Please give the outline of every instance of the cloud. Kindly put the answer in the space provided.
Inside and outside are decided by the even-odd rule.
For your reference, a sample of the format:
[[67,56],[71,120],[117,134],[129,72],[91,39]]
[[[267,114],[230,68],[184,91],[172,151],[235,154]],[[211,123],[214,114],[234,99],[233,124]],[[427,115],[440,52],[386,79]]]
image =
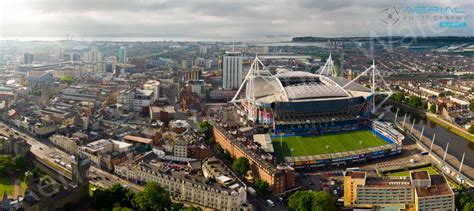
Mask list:
[[384,16],[379,12],[385,8],[394,6],[415,5],[456,6],[465,9],[470,21],[474,21],[472,15],[474,4],[468,1],[441,1],[437,2],[419,1],[414,2],[402,1],[398,3],[389,0],[375,1],[377,0],[351,1],[346,0],[332,1],[328,0],[318,1],[265,0],[261,1],[219,1],[203,0],[199,1],[177,0],[62,0],[3,0],[0,4],[0,36],[63,36],[67,34],[76,34],[80,36],[155,36],[178,37],[235,37],[236,39],[252,37],[259,38],[272,35],[285,35],[300,36],[304,35],[321,36],[359,36],[382,35],[472,35],[472,24],[468,24],[468,28],[439,30],[433,27],[433,23],[405,22],[398,28],[388,29],[386,25],[381,24],[380,19]]

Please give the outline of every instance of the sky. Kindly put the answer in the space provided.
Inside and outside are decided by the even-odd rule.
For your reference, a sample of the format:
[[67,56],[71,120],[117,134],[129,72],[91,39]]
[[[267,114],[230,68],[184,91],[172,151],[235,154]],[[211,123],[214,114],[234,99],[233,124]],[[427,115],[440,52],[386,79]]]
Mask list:
[[[69,35],[76,37],[139,37],[144,36],[167,37],[230,38],[237,40],[248,38],[263,38],[271,36],[291,37],[296,36],[346,37],[355,36],[441,36],[445,35],[464,36],[474,35],[473,19],[474,1],[407,1],[379,0],[338,0],[309,1],[290,0],[286,1],[274,0],[221,1],[199,0],[192,1],[180,0],[0,0],[0,38],[19,37],[50,37],[54,36],[65,37]],[[438,20],[407,20],[403,11],[408,7],[425,6],[445,8],[457,8],[460,13],[448,14],[459,16],[468,25],[461,27],[440,27]],[[387,19],[389,11],[393,11],[394,7],[397,11],[392,19]],[[416,14],[422,16],[438,14]],[[392,23],[398,18],[397,24]]]

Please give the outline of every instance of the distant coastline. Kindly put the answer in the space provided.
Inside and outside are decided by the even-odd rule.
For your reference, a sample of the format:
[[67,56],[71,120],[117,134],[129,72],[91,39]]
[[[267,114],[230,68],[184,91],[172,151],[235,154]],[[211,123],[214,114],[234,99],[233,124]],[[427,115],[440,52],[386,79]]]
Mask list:
[[316,42],[339,41],[357,41],[361,42],[374,40],[375,41],[396,42],[407,43],[423,43],[438,42],[461,43],[465,43],[474,42],[474,36],[444,36],[422,37],[410,37],[394,36],[372,37],[321,37],[305,36],[300,37],[293,37],[291,42]]

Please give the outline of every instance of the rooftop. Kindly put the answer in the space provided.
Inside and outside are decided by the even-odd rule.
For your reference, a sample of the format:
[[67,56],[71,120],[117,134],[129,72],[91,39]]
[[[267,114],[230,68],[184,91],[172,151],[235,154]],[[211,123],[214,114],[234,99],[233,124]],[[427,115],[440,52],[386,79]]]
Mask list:
[[386,188],[388,187],[397,188],[411,188],[412,186],[410,180],[406,179],[392,179],[372,178],[367,178],[366,181],[366,187]]
[[131,135],[127,135],[122,138],[125,140],[126,140],[142,143],[146,144],[150,144],[153,140],[148,138],[145,138]]
[[365,179],[367,174],[366,172],[361,172],[347,171],[345,176],[347,176],[358,179]]
[[416,187],[416,192],[419,198],[420,197],[428,197],[438,195],[452,195],[454,194],[443,175],[432,175],[431,178],[431,186],[429,187]]
[[414,172],[410,172],[411,177],[412,179],[421,180],[426,180],[430,179],[429,175],[427,171],[412,171]]

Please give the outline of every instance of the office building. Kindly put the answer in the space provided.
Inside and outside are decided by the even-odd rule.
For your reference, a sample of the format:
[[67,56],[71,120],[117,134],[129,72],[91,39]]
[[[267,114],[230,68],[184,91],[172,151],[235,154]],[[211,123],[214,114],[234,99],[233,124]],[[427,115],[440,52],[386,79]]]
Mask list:
[[32,64],[34,60],[34,55],[30,53],[24,53],[24,64]]
[[235,51],[229,52],[228,50],[223,57],[222,72],[222,77],[223,89],[228,90],[234,89],[238,89],[241,84],[243,79],[242,72],[242,54],[239,52],[233,52]]
[[102,55],[100,51],[96,46],[92,47],[90,51],[85,53],[84,55],[84,59],[85,61],[94,62],[98,62],[102,61]]
[[154,95],[154,91],[152,90],[133,89],[129,90],[124,90],[120,92],[118,97],[117,99],[117,103],[119,103],[124,111],[147,112],[148,112],[149,108],[149,107],[155,100]]
[[355,208],[362,208],[399,210],[454,210],[454,194],[443,175],[429,175],[427,171],[410,172],[410,176],[403,178],[388,178],[368,177],[366,172],[356,172],[348,171],[344,177],[344,206]]
[[125,64],[127,61],[127,55],[125,47],[120,47],[119,56],[119,63]]

